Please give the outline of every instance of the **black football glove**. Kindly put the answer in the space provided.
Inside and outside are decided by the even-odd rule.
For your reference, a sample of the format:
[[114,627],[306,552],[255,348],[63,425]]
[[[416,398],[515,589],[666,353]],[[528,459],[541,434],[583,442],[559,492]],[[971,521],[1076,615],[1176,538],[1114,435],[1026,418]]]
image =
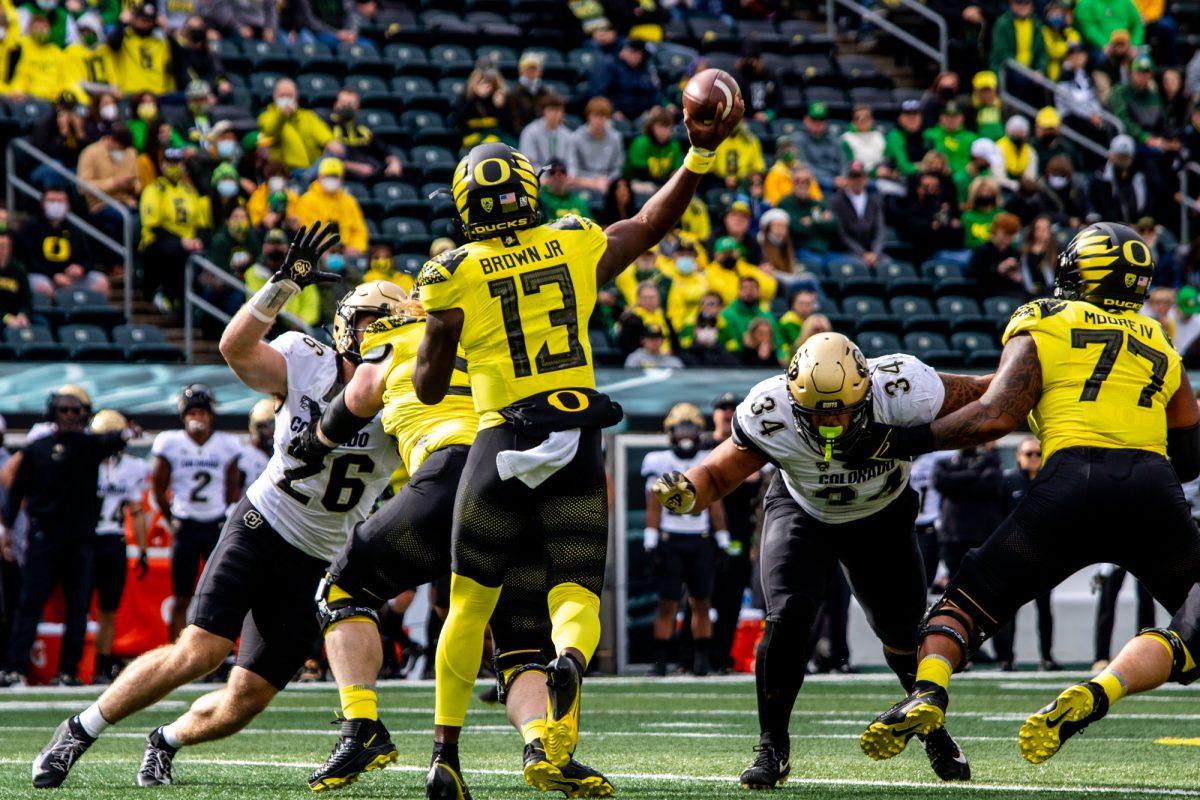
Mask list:
[[313,224],[311,228],[301,227],[293,238],[281,268],[272,276],[271,282],[289,280],[301,288],[319,283],[339,281],[342,277],[335,273],[318,269],[318,263],[325,253],[340,242],[340,235],[336,232],[337,222],[330,222],[323,227],[319,221]]
[[907,460],[935,449],[931,428],[929,424],[912,427],[895,427],[871,420],[863,432],[847,446],[834,445],[834,456],[852,469],[870,467],[872,463],[894,460]]
[[310,406],[310,423],[302,433],[290,442],[287,448],[287,454],[307,464],[320,463],[335,448],[328,445],[319,438],[317,433],[321,418],[321,412],[314,406]]

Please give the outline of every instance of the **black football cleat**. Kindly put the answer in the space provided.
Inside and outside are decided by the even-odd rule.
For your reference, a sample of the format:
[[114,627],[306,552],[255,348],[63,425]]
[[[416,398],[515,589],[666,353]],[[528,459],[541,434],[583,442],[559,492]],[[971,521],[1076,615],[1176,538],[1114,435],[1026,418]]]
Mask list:
[[965,781],[971,779],[971,769],[965,755],[943,726],[923,737],[926,753],[935,774],[944,781]]
[[172,785],[173,780],[173,759],[179,749],[169,745],[162,736],[162,726],[154,730],[148,735],[143,760],[137,775],[137,784],[141,787],[151,787]]
[[578,745],[581,696],[582,668],[575,658],[568,655],[561,655],[549,663],[546,670],[548,691],[547,708],[547,732],[543,741],[546,755],[551,763],[561,768],[568,765]]
[[34,761],[32,767],[32,783],[35,788],[56,788],[65,781],[73,764],[82,756],[95,740],[84,731],[76,715],[61,723],[56,729],[50,741]]
[[1035,764],[1043,763],[1057,753],[1069,738],[1105,716],[1109,707],[1108,699],[1102,687],[1090,680],[1067,688],[1052,702],[1027,719],[1020,729],[1018,736],[1018,745],[1022,756],[1028,761]]
[[317,792],[340,788],[354,782],[362,773],[380,769],[397,760],[398,754],[387,730],[381,721],[365,719],[346,719],[339,716],[340,736],[333,750],[324,764],[308,777],[308,785],[312,791]]
[[901,753],[913,736],[927,737],[943,727],[948,700],[948,694],[944,688],[928,681],[918,681],[907,697],[879,716],[869,725],[860,738],[860,747],[866,755],[875,760],[889,759]]
[[568,798],[597,798],[614,796],[615,790],[610,781],[599,772],[573,759],[563,768],[556,767],[548,760],[540,739],[525,745],[523,757],[524,763],[524,777],[527,784],[540,791],[560,791]]
[[771,745],[761,744],[754,748],[756,756],[752,763],[742,772],[739,780],[742,788],[753,790],[770,790],[786,782],[790,774],[789,749]]
[[460,768],[435,755],[427,774],[426,785],[426,800],[472,800],[470,792],[461,776]]

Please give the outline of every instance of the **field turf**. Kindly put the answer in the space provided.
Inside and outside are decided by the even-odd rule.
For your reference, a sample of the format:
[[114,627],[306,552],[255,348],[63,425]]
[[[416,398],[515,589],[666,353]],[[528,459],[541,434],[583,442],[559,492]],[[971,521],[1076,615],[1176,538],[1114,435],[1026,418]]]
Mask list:
[[[860,753],[856,739],[866,723],[899,696],[893,678],[880,674],[809,680],[801,694],[792,725],[792,779],[775,797],[883,800],[933,797],[1031,799],[1200,797],[1200,690],[1172,687],[1122,701],[1110,717],[1074,741],[1046,765],[1035,767],[1019,758],[1014,735],[1025,716],[1054,697],[1059,687],[1082,676],[1077,673],[977,673],[954,679],[949,727],[971,759],[975,779],[969,784],[943,785],[935,779],[918,741],[893,761],[874,763]],[[185,749],[176,760],[177,785],[161,790],[139,790],[134,783],[145,734],[154,726],[174,719],[205,686],[190,687],[108,731],[75,767],[65,787],[52,793],[35,792],[30,787],[30,762],[60,721],[96,695],[96,690],[0,690],[0,798],[37,796],[77,800],[135,797],[210,798],[308,798],[305,776],[330,750],[337,730],[328,724],[338,696],[329,683],[287,691],[243,733],[225,740]],[[586,684],[582,758],[610,776],[620,797],[641,800],[749,798],[735,781],[757,740],[752,681],[745,678],[701,680],[596,679]],[[428,684],[400,683],[382,688],[381,707],[401,753],[398,766],[364,776],[354,787],[324,794],[330,798],[423,798],[423,773],[428,760],[433,688]],[[520,778],[520,741],[506,724],[502,708],[473,704],[461,750],[474,800],[508,800],[539,797]],[[1157,741],[1166,738],[1193,741],[1171,745]]]

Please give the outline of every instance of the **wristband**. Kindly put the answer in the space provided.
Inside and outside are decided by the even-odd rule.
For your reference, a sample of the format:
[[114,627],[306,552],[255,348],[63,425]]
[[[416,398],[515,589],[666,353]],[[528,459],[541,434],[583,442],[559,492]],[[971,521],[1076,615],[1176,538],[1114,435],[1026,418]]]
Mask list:
[[690,171],[702,175],[707,174],[714,164],[716,155],[715,151],[702,149],[695,146],[691,146],[684,159],[683,166]]
[[727,551],[730,549],[731,537],[729,530],[717,530],[714,534],[714,541],[720,549]]
[[656,548],[658,544],[660,536],[658,528],[648,527],[644,529],[643,536],[643,544],[645,550],[652,550]]
[[257,291],[246,305],[246,309],[251,316],[265,324],[272,324],[290,299],[300,292],[300,287],[294,282],[288,279],[277,281],[273,280],[269,281]]

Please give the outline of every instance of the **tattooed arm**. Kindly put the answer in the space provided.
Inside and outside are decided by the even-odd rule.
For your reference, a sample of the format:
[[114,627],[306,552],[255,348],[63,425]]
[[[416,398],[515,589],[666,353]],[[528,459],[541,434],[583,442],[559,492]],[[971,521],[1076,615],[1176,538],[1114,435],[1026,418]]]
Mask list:
[[939,419],[955,412],[970,403],[980,398],[987,389],[995,374],[976,376],[938,373],[945,390],[944,400],[936,418]]
[[[1037,403],[1041,393],[1042,379],[1035,341],[1027,334],[1021,334],[1010,339],[1004,348],[999,365],[987,388],[979,398],[968,403],[952,413],[939,417],[931,426],[935,449],[955,449],[973,446],[997,439],[1015,429],[1022,422]],[[948,385],[947,406],[951,399]]]

